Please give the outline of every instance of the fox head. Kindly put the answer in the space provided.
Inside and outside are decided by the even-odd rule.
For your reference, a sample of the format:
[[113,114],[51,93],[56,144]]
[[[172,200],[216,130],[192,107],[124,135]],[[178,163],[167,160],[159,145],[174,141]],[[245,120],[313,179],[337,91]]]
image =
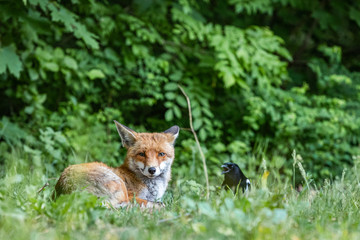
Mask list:
[[115,121],[114,121],[122,141],[122,145],[128,150],[125,162],[130,170],[136,173],[140,173],[148,178],[154,178],[168,171],[171,166],[175,155],[174,148],[174,144],[179,132],[179,126],[174,126],[161,133],[138,133],[131,129]]

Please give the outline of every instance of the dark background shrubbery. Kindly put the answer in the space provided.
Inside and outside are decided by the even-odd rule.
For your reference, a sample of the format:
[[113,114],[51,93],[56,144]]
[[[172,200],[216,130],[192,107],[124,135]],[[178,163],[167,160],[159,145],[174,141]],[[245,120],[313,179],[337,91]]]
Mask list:
[[[49,176],[57,174],[68,164],[98,160],[114,166],[121,164],[124,153],[112,120],[116,120],[138,131],[162,131],[175,124],[188,129],[188,117],[185,99],[177,87],[180,83],[191,98],[195,129],[198,133],[207,158],[211,176],[219,176],[218,166],[224,161],[234,161],[246,168],[251,176],[265,159],[267,164],[288,176],[291,172],[291,152],[295,149],[302,155],[305,167],[313,179],[337,176],[359,153],[360,122],[359,118],[360,48],[360,3],[337,0],[327,1],[259,0],[197,1],[193,0],[171,1],[98,1],[76,0],[69,1],[23,0],[24,1],[0,1],[0,87],[1,91],[0,112],[0,164],[9,152],[19,149],[27,153],[35,166],[45,165]],[[174,169],[176,176],[190,178],[201,176],[201,163],[191,132],[182,131],[177,144],[177,157]]]

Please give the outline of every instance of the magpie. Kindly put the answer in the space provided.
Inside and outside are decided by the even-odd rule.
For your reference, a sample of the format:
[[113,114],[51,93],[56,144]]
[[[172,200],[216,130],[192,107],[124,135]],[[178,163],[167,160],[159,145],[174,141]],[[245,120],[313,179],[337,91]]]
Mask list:
[[244,174],[237,164],[229,162],[228,163],[224,163],[221,167],[223,168],[222,174],[224,174],[224,180],[222,184],[222,188],[229,189],[230,189],[236,194],[238,188],[241,188],[243,193],[249,191],[251,186],[250,185],[250,181]]

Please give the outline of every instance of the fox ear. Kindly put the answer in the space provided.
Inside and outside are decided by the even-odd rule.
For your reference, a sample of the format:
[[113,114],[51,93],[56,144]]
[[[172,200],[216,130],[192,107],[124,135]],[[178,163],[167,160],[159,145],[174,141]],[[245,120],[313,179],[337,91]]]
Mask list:
[[173,126],[170,128],[164,131],[164,133],[171,134],[171,137],[169,141],[171,144],[175,144],[175,141],[179,134],[179,130],[180,130],[179,126],[175,125],[176,126]]
[[131,146],[135,144],[136,138],[135,136],[136,132],[129,128],[121,124],[115,120],[114,120],[117,130],[120,136],[122,141],[122,145],[126,148],[132,147]]

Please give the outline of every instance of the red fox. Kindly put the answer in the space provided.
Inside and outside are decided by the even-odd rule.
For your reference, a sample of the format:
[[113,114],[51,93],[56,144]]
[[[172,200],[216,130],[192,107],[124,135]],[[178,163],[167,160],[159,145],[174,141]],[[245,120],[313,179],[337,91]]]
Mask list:
[[151,207],[156,207],[161,205],[158,201],[162,198],[171,177],[171,166],[175,157],[174,148],[174,144],[179,132],[179,126],[174,126],[161,133],[138,133],[114,120],[123,145],[127,150],[127,154],[124,163],[120,167],[114,168],[108,166],[103,163],[97,162],[79,164],[70,166],[65,169],[61,175],[55,187],[53,199],[62,194],[67,194],[76,190],[80,190],[84,189],[93,194],[99,197],[105,197],[106,205],[110,205],[116,208],[128,205],[134,197],[136,202],[142,206]]

